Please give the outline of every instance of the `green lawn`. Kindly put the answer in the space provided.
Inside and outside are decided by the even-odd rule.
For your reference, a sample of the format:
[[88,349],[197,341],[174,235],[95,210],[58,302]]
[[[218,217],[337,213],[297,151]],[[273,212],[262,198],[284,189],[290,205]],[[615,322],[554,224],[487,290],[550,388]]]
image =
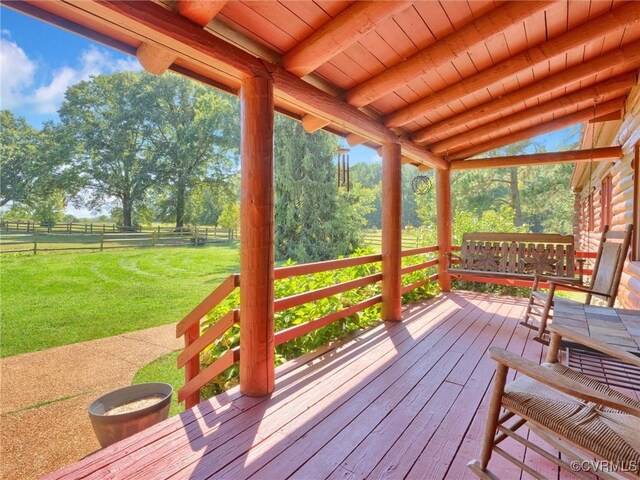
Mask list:
[[115,335],[178,321],[209,293],[230,273],[238,271],[239,257],[237,248],[217,246],[116,250],[101,252],[37,255],[3,255],[0,259],[0,296],[2,300],[0,315],[0,353],[2,357]]

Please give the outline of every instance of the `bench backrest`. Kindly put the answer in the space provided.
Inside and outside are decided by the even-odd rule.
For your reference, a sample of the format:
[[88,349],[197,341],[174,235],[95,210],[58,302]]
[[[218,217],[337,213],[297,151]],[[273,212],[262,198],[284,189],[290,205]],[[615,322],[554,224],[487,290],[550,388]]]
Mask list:
[[575,273],[575,262],[574,239],[571,235],[515,233],[467,233],[462,236],[460,268],[467,270],[522,274],[542,274],[563,277],[573,277]]

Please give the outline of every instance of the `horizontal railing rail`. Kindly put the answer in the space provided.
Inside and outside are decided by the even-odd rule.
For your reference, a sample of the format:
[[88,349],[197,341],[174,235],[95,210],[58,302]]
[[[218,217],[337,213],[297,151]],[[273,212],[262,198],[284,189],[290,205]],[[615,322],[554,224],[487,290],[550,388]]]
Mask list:
[[[240,284],[240,276],[236,274],[230,276],[223,282],[182,320],[176,326],[176,337],[185,336],[185,349],[179,354],[177,362],[179,368],[185,367],[185,385],[178,391],[178,401],[185,401],[188,409],[198,403],[200,398],[200,389],[241,359],[239,347],[230,348],[219,356],[216,360],[201,371],[199,360],[200,353],[224,336],[226,332],[239,322],[241,312],[237,309],[231,310],[201,333],[201,321],[210,312],[222,303]],[[352,290],[377,283],[382,280],[382,273],[378,272],[350,280],[275,299],[274,304],[274,313],[280,312]],[[383,302],[381,295],[376,295],[337,311],[276,332],[274,336],[274,341],[276,346],[290,341]],[[382,261],[382,254],[370,255],[281,267],[274,269],[274,280],[281,280],[313,274],[378,263]],[[438,259],[429,260],[406,266],[401,269],[401,274],[406,275],[436,266]],[[438,275],[432,275],[402,287],[402,295],[423,286],[434,280]],[[411,249],[402,252],[402,258],[436,252],[438,247],[431,246]]]

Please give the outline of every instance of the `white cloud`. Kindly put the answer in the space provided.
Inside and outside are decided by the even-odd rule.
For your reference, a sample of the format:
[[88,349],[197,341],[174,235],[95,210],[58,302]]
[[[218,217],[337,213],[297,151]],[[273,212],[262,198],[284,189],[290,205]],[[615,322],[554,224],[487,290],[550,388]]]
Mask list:
[[16,43],[11,40],[9,32],[3,28],[0,40],[0,98],[3,108],[14,108],[21,105],[24,100],[24,92],[32,86],[36,69],[36,65]]
[[34,85],[37,68],[44,68],[30,59],[20,47],[10,39],[10,34],[3,30],[1,39],[1,72],[11,72],[11,75],[2,74],[2,95],[1,99],[3,108],[30,108],[39,114],[54,114],[60,106],[64,98],[64,94],[68,87],[97,75],[129,70],[140,71],[140,66],[135,58],[116,58],[112,53],[105,49],[94,47],[84,50],[75,63],[78,66],[64,66],[57,69],[52,72],[48,81],[39,85]]

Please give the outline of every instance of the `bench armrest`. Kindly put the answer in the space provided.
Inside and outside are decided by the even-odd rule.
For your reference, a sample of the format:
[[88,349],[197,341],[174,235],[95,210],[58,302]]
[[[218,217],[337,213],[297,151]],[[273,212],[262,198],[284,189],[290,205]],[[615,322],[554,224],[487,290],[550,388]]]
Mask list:
[[548,368],[526,359],[506,350],[496,347],[489,348],[489,356],[495,361],[553,389],[571,396],[618,410],[640,418],[640,409],[627,404],[623,404],[614,398],[609,396],[558,373]]

